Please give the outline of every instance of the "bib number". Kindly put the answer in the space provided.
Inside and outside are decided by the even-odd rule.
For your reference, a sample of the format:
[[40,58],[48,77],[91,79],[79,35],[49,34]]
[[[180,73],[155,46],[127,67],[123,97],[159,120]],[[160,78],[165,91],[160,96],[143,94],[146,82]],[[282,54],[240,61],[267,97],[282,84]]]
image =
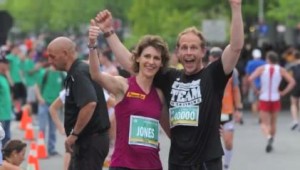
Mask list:
[[133,115],[130,117],[130,121],[129,140],[129,144],[132,145],[138,145],[155,148],[158,148],[159,124],[158,120],[146,117]]
[[170,117],[170,127],[172,128],[176,126],[198,126],[199,112],[199,107],[197,106],[190,106],[186,107],[177,107],[171,108],[169,109]]

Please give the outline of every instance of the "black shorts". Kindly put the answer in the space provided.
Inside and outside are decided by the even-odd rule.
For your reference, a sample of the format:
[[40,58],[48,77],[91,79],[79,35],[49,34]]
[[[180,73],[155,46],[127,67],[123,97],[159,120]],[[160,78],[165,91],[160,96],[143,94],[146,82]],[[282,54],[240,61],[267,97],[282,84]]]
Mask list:
[[211,159],[213,160],[206,161],[197,165],[189,166],[183,166],[171,164],[169,162],[169,170],[220,170],[224,169],[222,167],[222,157],[218,157],[220,158]]
[[102,166],[105,159],[108,153],[109,149],[109,139],[108,134],[109,133],[106,132],[102,133],[96,133],[92,135],[86,137],[82,137],[77,140],[73,148],[73,152],[71,156],[71,159],[70,164],[68,170],[102,170]]
[[293,90],[291,92],[291,96],[298,98],[300,97],[300,87],[299,86],[295,86]]
[[14,91],[12,91],[13,95],[13,99],[26,99],[27,93],[27,91],[25,85],[23,83],[19,82],[20,83],[15,83],[12,90]]

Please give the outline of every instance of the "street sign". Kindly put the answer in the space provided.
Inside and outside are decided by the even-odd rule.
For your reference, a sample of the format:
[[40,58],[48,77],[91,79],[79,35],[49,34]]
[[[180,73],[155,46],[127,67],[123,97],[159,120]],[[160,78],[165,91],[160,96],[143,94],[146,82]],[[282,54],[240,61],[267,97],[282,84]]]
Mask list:
[[226,21],[224,20],[204,20],[202,23],[202,29],[204,36],[206,40],[206,41],[210,42],[223,43],[226,41]]

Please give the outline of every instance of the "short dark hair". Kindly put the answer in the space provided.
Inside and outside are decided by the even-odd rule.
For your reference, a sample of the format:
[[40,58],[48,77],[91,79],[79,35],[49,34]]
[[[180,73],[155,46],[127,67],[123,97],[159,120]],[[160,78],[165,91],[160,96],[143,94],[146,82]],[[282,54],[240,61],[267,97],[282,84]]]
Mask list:
[[279,57],[277,53],[273,51],[269,51],[268,53],[267,51],[266,57],[271,63],[275,64],[279,62]]
[[24,148],[28,145],[20,140],[15,139],[13,140],[9,140],[4,146],[2,150],[3,156],[4,159],[10,157],[10,156],[13,151],[17,151],[17,153],[20,153],[23,149]]

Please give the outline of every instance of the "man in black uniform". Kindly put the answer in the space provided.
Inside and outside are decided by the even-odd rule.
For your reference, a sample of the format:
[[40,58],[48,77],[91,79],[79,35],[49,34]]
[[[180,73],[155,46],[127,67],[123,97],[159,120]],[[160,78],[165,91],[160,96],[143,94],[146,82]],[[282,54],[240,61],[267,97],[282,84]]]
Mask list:
[[67,137],[65,144],[66,150],[72,154],[71,161],[69,167],[70,170],[84,170],[82,169],[96,170],[100,169],[108,152],[109,146],[109,140],[107,131],[110,127],[105,99],[104,98],[103,89],[91,79],[89,72],[88,64],[85,63],[79,60],[76,55],[75,44],[69,39],[65,37],[59,37],[50,42],[47,49],[49,63],[53,65],[58,70],[67,71],[67,76],[65,82],[66,95],[65,106],[65,119],[64,124]]

